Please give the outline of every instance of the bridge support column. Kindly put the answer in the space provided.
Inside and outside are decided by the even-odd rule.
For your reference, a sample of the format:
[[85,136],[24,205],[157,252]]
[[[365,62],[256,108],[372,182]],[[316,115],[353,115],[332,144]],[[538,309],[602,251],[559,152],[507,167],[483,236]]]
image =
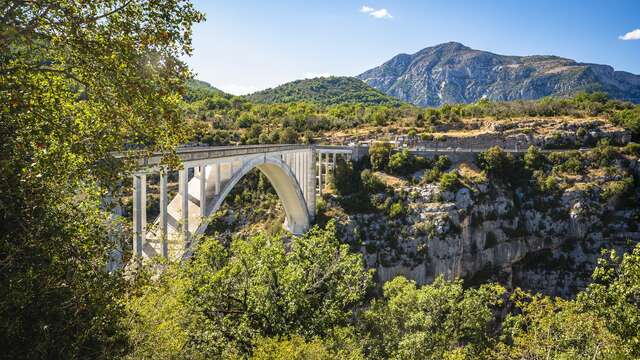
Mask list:
[[221,179],[220,180],[221,175],[220,171],[221,171],[219,162],[216,162],[213,169],[212,170],[214,177],[214,194],[217,195],[220,193]]
[[322,152],[318,152],[318,162],[317,160],[318,167],[317,165],[318,171],[318,193],[321,197],[322,196],[323,190],[322,171]]
[[205,217],[206,217],[206,186],[206,165],[203,165],[199,166],[199,172],[200,186],[199,190],[200,202],[200,216],[204,218]]
[[312,222],[315,218],[316,212],[316,168],[315,153],[312,149],[307,152],[305,159],[305,172],[306,198],[310,219]]
[[133,180],[133,228],[134,232],[133,251],[136,257],[141,257],[143,245],[145,241],[146,225],[146,174],[142,173],[135,173]]
[[185,165],[179,172],[179,191],[181,198],[181,220],[182,232],[184,244],[185,249],[188,249],[189,241],[189,217],[188,213],[189,205],[189,196],[188,189],[189,185],[188,174],[188,169]]
[[167,169],[163,168],[160,172],[160,208],[159,221],[161,241],[161,254],[163,258],[168,258],[168,189],[167,185],[168,181],[168,176]]

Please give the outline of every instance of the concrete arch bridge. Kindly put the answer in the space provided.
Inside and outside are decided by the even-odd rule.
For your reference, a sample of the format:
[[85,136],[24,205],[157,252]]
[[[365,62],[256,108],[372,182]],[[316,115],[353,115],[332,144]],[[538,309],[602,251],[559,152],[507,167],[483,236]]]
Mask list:
[[[157,256],[178,259],[189,255],[194,240],[207,229],[207,217],[219,210],[225,198],[244,176],[253,169],[261,171],[271,183],[282,203],[286,214],[284,227],[294,234],[300,234],[308,230],[315,217],[316,195],[321,192],[326,181],[326,175],[333,169],[338,156],[359,158],[366,149],[341,146],[290,145],[259,145],[253,146],[199,147],[179,149],[177,153],[183,166],[178,172],[178,193],[170,198],[168,190],[168,170],[160,166],[161,155],[140,159],[140,168],[133,176],[133,255],[146,258]],[[147,192],[147,177],[156,172],[159,176],[159,216],[152,220],[147,218],[146,212]]]

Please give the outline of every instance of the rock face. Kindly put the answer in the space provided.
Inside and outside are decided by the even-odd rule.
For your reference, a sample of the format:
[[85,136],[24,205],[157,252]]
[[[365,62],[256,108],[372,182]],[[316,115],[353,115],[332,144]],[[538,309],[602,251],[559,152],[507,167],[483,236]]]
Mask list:
[[[414,280],[419,284],[430,283],[439,274],[450,280],[461,276],[470,285],[491,281],[499,281],[506,285],[557,296],[571,297],[588,284],[602,248],[615,248],[619,253],[627,251],[636,242],[640,241],[640,229],[637,221],[640,217],[640,209],[634,205],[617,206],[615,199],[603,201],[601,188],[614,178],[602,177],[586,178],[582,180],[592,186],[576,186],[555,194],[535,193],[518,188],[514,189],[490,182],[474,183],[471,188],[463,187],[455,191],[441,191],[436,184],[410,185],[399,188],[391,197],[394,202],[403,201],[405,215],[400,218],[392,219],[382,214],[346,214],[339,221],[343,231],[343,238],[364,254],[367,266],[376,270],[377,283],[381,284],[400,275]],[[637,170],[637,162],[628,167]]]
[[604,91],[614,98],[640,102],[640,76],[621,71],[615,71],[611,66],[583,63],[555,56],[506,56],[473,49],[458,43],[452,42],[426,48],[414,54],[400,54],[380,66],[356,76],[373,87],[389,95],[420,106],[439,106],[446,103],[468,103],[475,102],[483,98],[499,101],[522,99],[536,99],[550,95],[567,96],[581,90],[592,91]]

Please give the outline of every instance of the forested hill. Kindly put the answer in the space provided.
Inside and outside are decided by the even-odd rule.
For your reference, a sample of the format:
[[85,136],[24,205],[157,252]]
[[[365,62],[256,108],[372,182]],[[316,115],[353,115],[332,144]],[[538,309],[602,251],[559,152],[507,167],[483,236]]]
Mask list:
[[252,101],[262,103],[280,103],[303,102],[310,102],[322,105],[333,105],[347,103],[361,103],[369,105],[400,105],[402,102],[371,87],[358,79],[350,77],[322,77],[312,79],[298,80],[281,85],[275,88],[263,90],[246,96],[246,98]]
[[230,97],[231,95],[224,92],[214,87],[210,84],[204,81],[195,79],[188,79],[187,82],[187,90],[184,98],[187,102],[191,102],[208,98],[215,95],[215,96]]
[[472,49],[456,42],[451,42],[423,49],[414,54],[399,54],[383,64],[356,76],[378,90],[402,100],[421,106],[439,106],[446,103],[472,103],[484,98],[495,101],[526,100],[537,99],[547,96],[569,97],[580,91],[604,91],[612,98],[640,102],[640,76],[622,71],[615,71],[611,66],[577,62],[573,60],[554,56],[508,56]]

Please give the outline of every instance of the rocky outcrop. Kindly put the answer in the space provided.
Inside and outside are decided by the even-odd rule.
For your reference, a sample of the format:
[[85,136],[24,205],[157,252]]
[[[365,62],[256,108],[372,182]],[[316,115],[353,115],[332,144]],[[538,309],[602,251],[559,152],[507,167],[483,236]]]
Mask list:
[[619,208],[614,199],[607,201],[602,200],[600,186],[612,179],[604,178],[582,180],[595,186],[575,186],[553,195],[520,188],[515,189],[495,183],[476,183],[469,187],[463,187],[454,192],[440,190],[436,184],[414,185],[398,188],[390,197],[393,202],[402,201],[406,214],[394,220],[383,214],[351,214],[340,217],[344,239],[364,253],[367,266],[376,269],[377,282],[382,283],[400,275],[413,279],[419,284],[430,283],[439,273],[450,279],[458,277],[466,278],[469,284],[492,280],[548,294],[570,297],[587,284],[602,247],[615,248],[624,252],[634,242],[640,241],[640,234],[637,221],[640,217],[640,211],[636,206]]
[[549,95],[566,96],[581,90],[592,91],[604,91],[614,98],[640,102],[640,76],[625,72],[614,70],[611,66],[582,63],[555,56],[506,56],[473,49],[458,43],[451,42],[426,48],[412,55],[400,54],[380,66],[369,70],[357,76],[371,86],[391,96],[421,106],[439,106],[446,103],[468,103],[475,102],[483,98],[499,101],[523,99],[537,99]]

